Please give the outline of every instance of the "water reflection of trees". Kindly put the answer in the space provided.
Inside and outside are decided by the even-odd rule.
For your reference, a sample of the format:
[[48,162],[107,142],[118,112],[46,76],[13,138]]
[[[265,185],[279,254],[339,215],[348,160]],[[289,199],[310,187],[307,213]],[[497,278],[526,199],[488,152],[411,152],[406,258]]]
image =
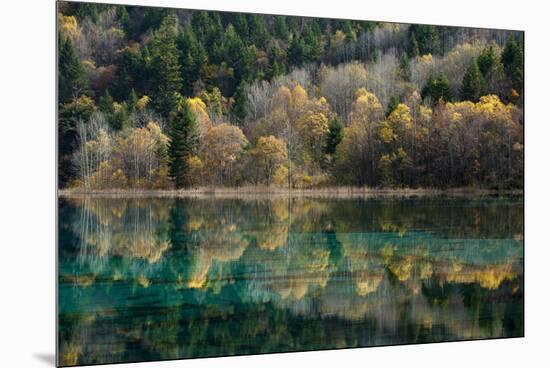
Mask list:
[[[523,335],[522,283],[523,204],[519,201],[503,199],[481,201],[451,200],[314,200],[297,198],[254,200],[224,199],[209,200],[189,199],[86,199],[62,202],[61,215],[71,226],[60,226],[61,334],[61,355],[67,364],[219,355],[508,336]],[[109,333],[111,352],[100,351],[96,344]]]

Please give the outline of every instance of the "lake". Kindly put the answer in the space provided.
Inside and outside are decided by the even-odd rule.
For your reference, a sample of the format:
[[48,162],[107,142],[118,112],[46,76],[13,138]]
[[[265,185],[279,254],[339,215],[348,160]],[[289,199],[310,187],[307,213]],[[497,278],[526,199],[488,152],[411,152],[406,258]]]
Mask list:
[[522,197],[437,197],[405,198],[214,198],[210,199],[176,198],[59,198],[58,305],[60,365],[126,362],[434,342],[524,336],[523,205]]

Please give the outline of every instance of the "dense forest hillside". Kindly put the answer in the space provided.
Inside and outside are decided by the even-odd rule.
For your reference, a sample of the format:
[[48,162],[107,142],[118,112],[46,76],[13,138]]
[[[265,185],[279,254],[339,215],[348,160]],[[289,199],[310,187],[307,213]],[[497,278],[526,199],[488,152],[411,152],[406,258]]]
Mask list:
[[378,187],[446,187],[523,188],[523,32],[265,15],[63,2],[58,7],[59,187],[78,187],[88,190],[119,188],[164,189],[206,186],[238,186],[253,185],[307,188],[344,185]]

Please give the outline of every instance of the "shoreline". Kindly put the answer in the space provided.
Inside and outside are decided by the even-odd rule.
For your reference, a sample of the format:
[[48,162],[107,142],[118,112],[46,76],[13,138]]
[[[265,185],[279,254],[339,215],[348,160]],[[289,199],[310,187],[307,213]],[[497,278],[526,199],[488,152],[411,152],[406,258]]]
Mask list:
[[353,187],[332,187],[308,189],[292,189],[273,187],[251,187],[204,187],[174,190],[146,189],[110,189],[86,191],[78,188],[64,189],[58,189],[57,193],[59,197],[72,198],[92,197],[97,198],[246,198],[289,197],[336,198],[398,197],[437,196],[455,196],[459,197],[497,195],[508,196],[523,195],[523,189],[503,190],[476,188],[451,188],[447,189],[427,188],[401,188],[397,189],[385,188]]

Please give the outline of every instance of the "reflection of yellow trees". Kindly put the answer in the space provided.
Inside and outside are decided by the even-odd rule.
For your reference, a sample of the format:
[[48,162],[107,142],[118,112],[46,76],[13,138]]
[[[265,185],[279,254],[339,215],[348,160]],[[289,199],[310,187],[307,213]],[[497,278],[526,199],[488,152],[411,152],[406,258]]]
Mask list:
[[379,286],[383,279],[383,275],[372,275],[366,272],[361,273],[356,273],[356,280],[357,294],[360,296],[365,296],[378,290]]
[[60,350],[60,354],[59,358],[61,366],[72,366],[77,365],[78,359],[82,352],[82,347],[74,342],[69,342],[71,343],[66,343],[61,346],[59,350]]
[[[398,217],[393,223],[386,219],[396,219],[395,213],[389,210],[374,222],[374,232],[356,232],[352,224],[343,225],[330,219],[330,202],[305,198],[283,199],[278,198],[255,202],[254,207],[224,206],[211,206],[210,202],[190,202],[185,206],[186,220],[181,226],[196,243],[189,247],[191,266],[172,275],[175,287],[215,291],[227,282],[253,282],[255,287],[245,290],[251,300],[271,301],[286,308],[299,304],[308,305],[312,298],[323,297],[325,311],[349,319],[362,318],[392,285],[398,284],[402,300],[419,297],[426,281],[433,278],[440,283],[478,284],[483,288],[491,290],[499,288],[503,282],[516,280],[522,272],[514,267],[516,259],[476,263],[470,260],[471,254],[448,249],[446,243],[423,243],[422,237],[413,239],[414,233],[399,233],[409,225]],[[159,235],[159,223],[168,221],[171,207],[155,200],[90,199],[78,202],[83,207],[78,227],[85,242],[86,254],[102,257],[113,255],[157,263],[171,246],[168,235]],[[82,286],[94,285],[96,272],[86,276],[66,277],[65,281]],[[248,273],[243,279],[235,280],[227,263],[240,261]],[[136,284],[144,288],[157,286],[149,280],[150,274],[139,269],[133,279]],[[336,279],[341,289],[339,296],[329,295],[334,291],[327,291],[331,279]],[[125,272],[114,270],[112,280],[125,279]],[[322,231],[335,230],[335,243]],[[252,228],[247,227],[251,213],[257,219]],[[256,245],[244,254],[250,243]],[[387,232],[380,237],[379,229]],[[341,308],[337,306],[338,301],[344,304]],[[440,245],[443,252],[437,252]]]
[[498,288],[504,281],[516,279],[517,275],[512,269],[512,264],[504,264],[502,265],[495,265],[483,266],[478,268],[468,267],[462,267],[456,272],[446,275],[446,282],[467,283],[479,283],[481,287],[493,290]]
[[[276,281],[271,285],[272,289],[284,299],[300,300],[306,295],[309,290],[318,288],[323,289],[326,285],[331,274],[328,269],[330,252],[320,249],[315,249],[308,252],[306,247],[302,247],[307,252],[300,252],[293,257],[289,266],[286,270],[277,270],[287,275],[282,281]],[[301,270],[299,274],[293,274],[288,271],[296,269]]]
[[67,275],[62,277],[62,281],[65,282],[71,283],[82,287],[88,287],[92,285],[95,281],[96,277],[97,276],[93,274],[89,274],[87,275]]
[[408,224],[399,224],[393,223],[387,220],[382,219],[380,222],[380,227],[382,231],[387,232],[393,232],[398,233],[401,237],[405,235],[409,227]]
[[412,257],[406,257],[399,259],[394,262],[392,262],[388,265],[388,269],[396,276],[398,280],[402,282],[408,280],[411,276],[413,268],[413,262]]
[[198,231],[203,225],[203,223],[204,219],[200,217],[193,217],[187,222],[186,226],[186,230],[191,231]]
[[281,226],[272,227],[269,232],[263,232],[259,233],[256,237],[258,245],[261,249],[272,251],[280,247],[282,247],[286,244],[288,235],[288,226],[284,225],[279,225]]
[[94,199],[88,198],[75,200],[80,206],[80,220],[74,224],[83,244],[81,251],[82,256],[93,256],[102,258],[110,255],[145,260],[149,263],[155,263],[159,261],[166,250],[170,248],[171,244],[166,234],[159,234],[157,230],[161,223],[167,220],[169,213],[169,209],[158,201],[150,200],[144,201],[136,200],[132,201],[113,199]]
[[278,248],[286,246],[290,224],[289,221],[289,207],[288,200],[284,199],[274,199],[266,203],[267,208],[265,226],[261,227],[258,231],[247,232],[256,238],[256,242],[259,248],[266,250],[273,251]]
[[208,274],[211,267],[214,262],[225,262],[236,261],[241,257],[248,245],[248,241],[244,239],[233,224],[222,226],[217,231],[213,232],[208,232],[205,239],[198,248],[191,276],[187,284],[188,288],[202,288],[206,286],[208,279]]
[[138,284],[145,288],[147,288],[151,285],[151,281],[145,276],[141,274],[139,276],[138,274],[137,280]]
[[170,241],[166,239],[162,240],[158,240],[153,237],[151,233],[145,232],[136,232],[132,234],[120,234],[111,238],[115,246],[112,250],[112,255],[129,256],[136,259],[142,259],[147,261],[150,263],[155,263],[159,261],[166,250],[168,250],[171,246]]
[[385,245],[378,254],[369,247],[369,243],[367,239],[359,238],[353,238],[340,234],[336,236],[341,243],[343,256],[345,256],[349,263],[349,269],[353,283],[355,284],[355,289],[358,296],[366,296],[376,291],[379,287],[384,277],[384,254],[389,258],[393,253],[393,249],[391,245]]

